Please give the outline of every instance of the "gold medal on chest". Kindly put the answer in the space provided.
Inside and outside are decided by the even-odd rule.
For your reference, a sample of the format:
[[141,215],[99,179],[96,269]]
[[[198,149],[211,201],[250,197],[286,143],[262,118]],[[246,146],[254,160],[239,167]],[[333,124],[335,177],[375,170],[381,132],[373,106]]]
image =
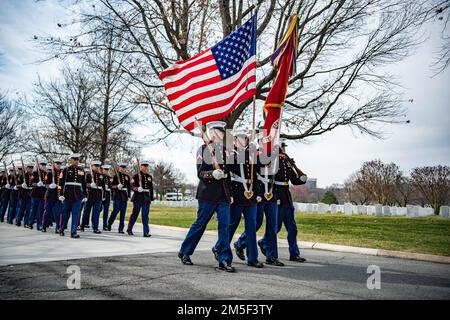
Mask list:
[[273,195],[272,193],[264,193],[264,198],[265,196],[266,200],[268,200],[272,199]]
[[244,191],[244,196],[248,199],[253,198],[251,197],[255,194],[254,193],[253,191]]

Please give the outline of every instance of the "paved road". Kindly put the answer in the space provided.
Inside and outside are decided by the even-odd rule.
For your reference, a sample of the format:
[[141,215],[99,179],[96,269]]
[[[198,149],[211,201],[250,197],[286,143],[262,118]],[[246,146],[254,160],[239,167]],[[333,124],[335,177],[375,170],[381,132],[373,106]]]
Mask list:
[[[267,266],[262,269],[249,268],[241,261],[234,262],[239,272],[235,274],[226,274],[215,270],[215,262],[209,250],[215,236],[206,235],[193,257],[194,266],[182,266],[176,256],[176,251],[185,232],[160,228],[152,228],[153,238],[147,239],[139,236],[127,237],[113,233],[98,235],[83,233],[81,239],[60,238],[52,234],[45,234],[1,224],[0,229],[0,280],[0,299],[182,299],[450,299],[450,269],[449,265],[354,254],[330,252],[318,250],[303,250],[308,262],[303,264],[287,262],[287,248],[280,248],[281,258],[287,265],[281,268]],[[366,272],[369,265],[378,265],[381,270],[381,290],[368,290],[366,284],[368,276]],[[77,265],[81,271],[81,290],[71,290],[67,289],[67,267]],[[51,261],[31,262],[42,260],[42,256]],[[130,249],[135,249],[130,256]],[[76,251],[69,255],[69,250]]]

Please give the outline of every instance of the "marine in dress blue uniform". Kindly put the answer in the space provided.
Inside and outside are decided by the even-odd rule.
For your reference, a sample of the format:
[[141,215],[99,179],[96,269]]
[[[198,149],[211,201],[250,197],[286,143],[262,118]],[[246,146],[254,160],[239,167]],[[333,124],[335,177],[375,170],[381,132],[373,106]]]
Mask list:
[[[210,139],[209,145],[213,150],[213,155],[206,144],[202,145],[197,153],[197,175],[200,181],[198,185],[196,197],[198,201],[198,207],[197,218],[191,226],[181,246],[178,256],[183,264],[189,265],[193,264],[190,257],[194,252],[205,230],[208,223],[215,212],[217,213],[218,225],[218,240],[215,247],[215,257],[219,264],[219,270],[230,272],[235,272],[235,268],[231,266],[233,256],[230,247],[229,225],[230,223],[230,204],[231,200],[230,187],[230,179],[227,155],[223,142],[225,137],[225,123],[218,121],[207,123]],[[217,162],[213,165],[213,159]]]
[[[229,242],[231,242],[243,214],[245,221],[245,231],[247,239],[247,265],[261,269],[264,265],[258,261],[258,253],[256,233],[257,198],[257,193],[255,189],[256,175],[258,168],[256,161],[256,148],[254,144],[249,144],[250,140],[250,135],[247,130],[237,130],[233,132],[235,149],[234,152],[234,163],[230,166],[232,202],[230,208]],[[214,251],[218,252],[215,246]]]
[[127,230],[127,235],[134,235],[132,230],[135,223],[140,212],[143,228],[143,237],[150,237],[149,221],[150,207],[151,203],[154,199],[153,182],[153,177],[148,173],[149,167],[149,161],[142,161],[140,164],[140,172],[136,174],[133,178],[131,182],[131,186],[134,193],[131,199],[133,206],[132,212],[129,219]]
[[19,203],[17,208],[16,219],[16,225],[20,226],[23,218],[24,223],[24,227],[32,229],[33,227],[28,225],[31,205],[32,176],[34,165],[32,164],[28,164],[22,174],[18,176],[18,184],[17,186],[19,190]]
[[59,182],[61,170],[62,160],[58,159],[53,159],[53,167],[48,170],[46,175],[45,184],[47,188],[45,195],[45,213],[43,221],[43,226],[42,231],[45,233],[53,220],[55,223],[55,233],[61,232],[62,220],[62,213],[63,207],[62,203],[59,199],[61,189],[59,186]]
[[88,194],[87,202],[86,202],[80,227],[80,231],[84,231],[84,227],[89,224],[89,220],[92,211],[92,217],[91,219],[93,232],[97,234],[102,233],[99,229],[99,222],[100,214],[102,207],[102,203],[104,199],[105,189],[105,178],[101,171],[101,161],[92,161],[91,165],[92,169],[92,174],[89,172],[86,177],[86,183]]
[[41,231],[42,227],[44,208],[44,202],[46,190],[46,187],[44,183],[46,178],[47,165],[47,161],[40,161],[38,164],[39,168],[38,168],[32,173],[31,184],[32,188],[30,196],[31,198],[30,209],[30,213],[28,221],[28,225],[32,230],[35,220],[37,223],[37,230]]
[[111,231],[112,226],[118,214],[120,213],[119,218],[119,222],[118,233],[124,233],[125,218],[127,207],[127,203],[131,193],[130,176],[126,172],[127,165],[124,163],[119,163],[118,172],[113,178],[112,184],[113,209],[109,218],[108,223],[108,231]]
[[103,230],[105,231],[109,231],[108,228],[108,224],[109,210],[111,201],[112,183],[112,178],[110,172],[111,166],[106,164],[101,167],[104,178],[105,188],[104,199],[102,202],[102,213]]
[[16,217],[18,203],[18,199],[19,191],[17,185],[17,172],[15,168],[15,167],[11,168],[10,169],[10,173],[8,177],[9,186],[10,192],[8,207],[8,219],[10,224],[13,224],[13,222]]
[[64,231],[67,227],[69,217],[71,214],[71,238],[79,238],[77,232],[78,220],[78,216],[80,213],[81,202],[87,201],[87,195],[85,175],[84,171],[79,165],[80,154],[71,154],[71,161],[70,165],[62,170],[59,177],[59,185],[61,188],[61,193],[59,200],[63,202],[63,212],[62,223],[60,235],[64,237]]
[[[277,237],[278,205],[277,207],[277,194],[274,188],[274,161],[270,162],[262,161],[262,150],[259,150],[258,163],[258,168],[256,186],[257,197],[256,232],[260,229],[262,225],[264,216],[266,217],[265,239],[264,242],[257,241],[262,253],[266,256],[266,264],[277,266],[285,266],[278,258]],[[242,260],[245,260],[244,250],[247,248],[247,235],[245,230],[234,244],[237,256]],[[277,148],[278,150],[278,146],[274,146],[271,152],[272,155]]]
[[[10,190],[10,185],[8,181],[8,174],[7,169],[3,169],[1,170],[0,181],[0,222],[4,223],[4,219],[7,212],[9,200]],[[7,221],[9,222],[8,218],[7,216]]]
[[[295,211],[291,194],[289,190],[289,183],[296,185],[303,185],[307,180],[307,176],[295,165],[295,161],[288,156],[285,151],[286,143],[282,141],[279,156],[279,168],[276,174],[274,183],[276,192],[278,199],[278,209],[277,232],[280,232],[283,223],[287,231],[287,238],[289,246],[290,261],[301,262],[305,262],[304,258],[300,256],[300,250],[297,243],[297,226],[295,220]],[[266,247],[266,239],[264,236],[260,241],[260,245],[262,248]]]

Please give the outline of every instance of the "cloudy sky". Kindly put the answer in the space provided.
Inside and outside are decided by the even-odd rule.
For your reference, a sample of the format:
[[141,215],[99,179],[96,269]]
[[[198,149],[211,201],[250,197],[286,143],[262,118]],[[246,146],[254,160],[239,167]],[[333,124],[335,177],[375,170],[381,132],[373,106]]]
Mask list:
[[[385,139],[379,140],[353,132],[347,128],[341,128],[319,137],[309,140],[305,143],[289,143],[288,150],[302,169],[311,177],[317,177],[319,186],[324,187],[334,183],[341,183],[365,161],[377,158],[387,162],[395,162],[406,172],[417,166],[441,164],[450,164],[450,69],[434,78],[430,67],[438,47],[440,29],[436,26],[430,26],[426,31],[428,39],[413,55],[401,63],[391,68],[390,72],[396,74],[404,87],[404,99],[414,99],[413,103],[407,103],[409,124],[399,125],[390,125],[385,127]],[[71,8],[65,8],[56,0],[42,1],[26,0],[22,1],[12,0],[0,0],[0,53],[0,89],[7,90],[12,95],[18,92],[30,93],[32,85],[38,74],[45,78],[58,76],[57,63],[34,64],[42,54],[33,46],[31,40],[34,35],[61,35],[61,30],[56,23],[69,22],[75,13]],[[200,143],[199,139],[178,135],[165,144],[147,146],[144,151],[147,158],[160,159],[172,162],[185,173],[188,180],[195,181],[196,177],[194,164],[195,160],[194,154]]]

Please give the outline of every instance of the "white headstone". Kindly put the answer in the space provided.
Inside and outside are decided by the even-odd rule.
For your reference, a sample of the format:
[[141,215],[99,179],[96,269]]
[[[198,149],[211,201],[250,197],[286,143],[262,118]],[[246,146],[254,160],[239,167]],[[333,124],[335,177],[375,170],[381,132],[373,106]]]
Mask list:
[[361,214],[366,215],[367,213],[367,207],[363,205],[358,205],[357,207],[358,214]]
[[383,213],[382,206],[380,204],[376,204],[378,205],[375,205],[375,215],[379,217],[380,215],[381,217]]
[[344,214],[348,216],[351,216],[352,214],[352,205],[350,203],[346,203],[345,205],[344,203]]
[[383,206],[383,216],[389,216],[391,215],[390,208],[389,206]]
[[330,206],[328,204],[320,203],[318,205],[318,210],[319,214],[324,214],[328,211],[330,210]]
[[407,215],[407,208],[405,207],[397,207],[397,215],[399,216],[403,216]]
[[440,214],[439,212],[440,217],[445,218],[449,218],[450,212],[450,207],[448,206],[441,206],[440,209]]
[[306,207],[306,210],[305,211],[309,213],[311,213],[313,211],[312,208],[312,204],[310,203],[308,203]]
[[337,205],[335,204],[331,204],[330,206],[330,210],[331,214],[336,214],[337,212]]

